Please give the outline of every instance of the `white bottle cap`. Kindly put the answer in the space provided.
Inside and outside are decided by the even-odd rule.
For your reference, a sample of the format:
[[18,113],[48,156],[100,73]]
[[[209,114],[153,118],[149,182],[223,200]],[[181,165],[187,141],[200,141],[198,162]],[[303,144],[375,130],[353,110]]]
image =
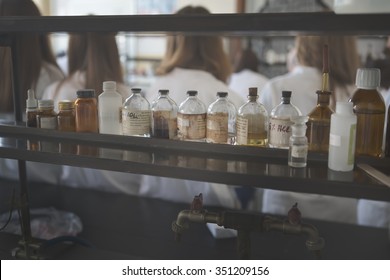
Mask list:
[[104,81],[103,84],[103,91],[106,90],[116,90],[116,82],[114,81]]
[[38,106],[38,102],[36,98],[35,97],[35,93],[33,89],[28,89],[27,93],[26,108],[37,108]]
[[345,115],[349,115],[353,114],[353,103],[351,102],[336,102],[336,113],[338,114]]
[[367,89],[375,89],[380,86],[380,69],[376,68],[360,68],[357,70],[356,79],[356,85],[358,88]]

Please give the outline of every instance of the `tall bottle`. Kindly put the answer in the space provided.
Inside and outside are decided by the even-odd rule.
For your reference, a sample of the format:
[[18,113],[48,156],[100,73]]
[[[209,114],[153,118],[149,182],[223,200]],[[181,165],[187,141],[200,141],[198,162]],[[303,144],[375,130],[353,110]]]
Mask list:
[[157,138],[174,139],[177,137],[177,119],[178,107],[174,100],[169,97],[169,90],[164,89],[160,89],[158,93],[157,99],[153,101],[151,106],[152,116],[152,136]]
[[103,91],[98,97],[98,104],[99,126],[99,132],[107,134],[122,134],[121,114],[121,110],[123,101],[122,99],[122,95],[116,91],[116,81],[103,81]]
[[235,127],[237,111],[233,103],[229,101],[227,92],[217,92],[217,100],[212,103],[208,108],[207,113],[207,126],[206,141],[210,143],[227,143],[234,144],[235,132]]
[[258,97],[257,92],[257,88],[253,87],[249,89],[248,101],[244,104],[238,109],[236,129],[237,137],[235,142],[239,145],[252,145],[266,147],[268,142],[268,113],[264,106],[257,101]]
[[183,140],[196,141],[204,141],[206,134],[206,119],[207,109],[205,105],[197,96],[198,92],[194,90],[188,90],[187,93],[187,98],[180,104],[178,114],[178,135],[179,139]]
[[308,145],[309,151],[313,151],[327,153],[329,149],[330,118],[334,111],[329,107],[331,93],[329,89],[329,74],[328,51],[328,46],[324,44],[323,55],[323,64],[322,85],[322,89],[317,91],[316,94],[318,95],[316,107],[308,114],[309,119],[307,124],[307,128],[306,135],[308,139]]
[[292,129],[292,134],[290,137],[289,142],[288,165],[292,167],[302,168],[307,166],[308,141],[306,135],[306,127],[307,129],[306,123],[308,120],[308,116],[299,116],[297,117],[292,117],[291,120],[293,123],[291,127]]
[[75,112],[76,132],[98,132],[99,127],[98,122],[98,114],[97,101],[95,97],[95,91],[92,89],[86,89],[82,90],[77,90],[77,98],[74,107]]
[[291,134],[291,124],[292,126],[291,118],[294,117],[300,116],[301,114],[300,110],[294,105],[290,102],[291,98],[291,91],[282,91],[281,103],[274,108],[270,113],[269,126],[269,146],[275,148],[280,148],[289,149],[289,141]]
[[385,113],[385,104],[381,95],[377,89],[380,85],[380,70],[375,68],[361,68],[357,70],[356,81],[357,89],[350,100],[353,104],[354,111],[357,116],[356,145],[356,155],[363,155],[376,156],[378,157],[382,155],[382,145],[384,129]]
[[329,141],[328,168],[332,170],[337,171],[349,171],[353,170],[354,165],[355,151],[356,129],[357,118],[353,111],[353,104],[349,102],[336,102],[336,112],[331,117],[331,123]]
[[123,135],[133,136],[150,137],[151,129],[151,114],[150,105],[148,101],[141,95],[141,88],[131,88],[132,95],[125,100],[122,107],[122,127]]
[[35,97],[35,93],[33,89],[29,89],[27,92],[27,95],[28,97],[26,101],[26,126],[29,127],[37,127],[37,119],[36,117],[38,113],[38,101]]

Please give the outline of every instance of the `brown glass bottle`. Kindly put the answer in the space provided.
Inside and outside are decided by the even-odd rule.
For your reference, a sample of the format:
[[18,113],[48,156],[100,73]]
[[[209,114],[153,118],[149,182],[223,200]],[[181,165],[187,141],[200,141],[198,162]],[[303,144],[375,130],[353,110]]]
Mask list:
[[331,108],[329,107],[331,92],[320,90],[316,92],[318,96],[317,103],[316,107],[308,114],[309,119],[307,123],[307,129],[306,134],[308,141],[308,145],[309,151],[323,152],[327,154],[329,147],[330,119],[331,115],[333,112]]
[[382,145],[384,129],[385,113],[385,105],[382,97],[377,89],[380,85],[380,70],[373,68],[361,68],[357,70],[356,83],[357,89],[350,100],[354,105],[354,111],[357,116],[356,143],[356,155],[381,156],[382,154]]
[[98,132],[98,116],[97,101],[95,97],[95,93],[94,90],[87,89],[85,90],[81,90],[77,91],[77,98],[75,102],[75,116],[76,132]]
[[[57,115],[55,111],[54,110],[54,104],[53,100],[39,100],[38,103],[38,113],[36,117],[37,119],[37,128],[52,129],[57,129]],[[51,152],[58,152],[58,145],[56,142],[44,141],[40,141],[39,144],[39,149],[40,151]]]
[[386,130],[385,147],[385,155],[386,157],[390,157],[390,104],[387,110],[387,123]]
[[58,126],[58,130],[63,131],[75,131],[76,129],[75,119],[74,106],[74,101],[64,100],[58,103],[59,112],[58,113],[57,120]]

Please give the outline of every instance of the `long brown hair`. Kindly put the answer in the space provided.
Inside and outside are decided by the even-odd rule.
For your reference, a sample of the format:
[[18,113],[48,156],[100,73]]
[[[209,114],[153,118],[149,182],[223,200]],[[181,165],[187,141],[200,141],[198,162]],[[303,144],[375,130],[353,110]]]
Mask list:
[[[24,109],[28,88],[35,88],[38,80],[43,62],[49,63],[58,67],[47,35],[34,33],[19,33],[15,35],[10,35],[14,47],[13,51],[17,54],[17,58],[18,65],[16,65],[18,71],[17,76],[20,92],[16,93],[21,96],[21,102],[20,106]],[[0,47],[0,112],[9,112],[13,111],[13,100],[12,73],[11,52],[10,47]],[[38,7],[30,0],[0,0],[0,16],[41,16]]]
[[[191,69],[203,70],[210,73],[219,80],[226,82],[232,71],[232,67],[229,61],[228,57],[224,51],[222,38],[217,36],[187,35],[177,34],[179,35],[168,35],[167,42],[166,54],[156,72],[159,75],[163,75],[169,73],[176,67]],[[180,15],[211,14],[208,10],[200,6],[186,6],[178,11],[176,14]]]
[[85,88],[94,89],[97,91],[101,90],[103,81],[110,80],[123,83],[123,73],[119,57],[119,53],[114,33],[98,33],[89,32],[85,33],[78,33],[70,34],[68,45],[68,67],[69,77],[59,83],[56,91],[58,91],[62,84],[70,79],[73,74],[78,71],[86,72],[86,83]]
[[323,66],[322,51],[325,44],[329,45],[329,64],[330,70],[329,74],[331,91],[335,91],[337,86],[338,87],[346,89],[348,85],[353,85],[355,81],[356,72],[360,65],[359,55],[358,54],[356,44],[356,38],[351,36],[299,36],[296,38],[297,56],[298,62],[302,65],[314,67],[321,71]]

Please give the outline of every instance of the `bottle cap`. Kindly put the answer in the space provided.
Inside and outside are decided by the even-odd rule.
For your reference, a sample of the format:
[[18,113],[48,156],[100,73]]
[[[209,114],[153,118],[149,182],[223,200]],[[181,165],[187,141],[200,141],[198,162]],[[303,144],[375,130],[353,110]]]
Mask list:
[[249,90],[249,96],[257,96],[257,89],[258,91],[257,87],[250,87]]
[[69,100],[62,100],[58,102],[58,106],[59,110],[70,110],[74,109],[74,102]]
[[357,70],[356,79],[356,85],[358,88],[367,89],[374,89],[380,86],[380,69],[376,68],[360,68]]
[[292,91],[282,91],[282,97],[285,98],[291,98]]
[[104,81],[103,84],[103,91],[108,90],[116,90],[116,82],[114,81]]
[[194,90],[189,90],[188,92],[187,90],[187,95],[190,96],[196,96],[198,93],[198,91]]
[[131,92],[134,93],[141,93],[142,89],[141,91],[141,88],[131,88]]
[[351,102],[338,102],[340,101],[336,102],[336,113],[338,114],[345,115],[349,115],[353,114],[353,103]]
[[38,106],[38,101],[35,97],[35,93],[33,89],[28,89],[27,93],[26,108],[37,108]]
[[160,89],[159,91],[160,95],[168,95],[169,94],[169,90],[167,89]]
[[217,92],[217,96],[220,97],[227,97],[228,96],[228,92]]
[[49,99],[42,99],[44,100],[39,100],[38,103],[38,107],[41,108],[49,108],[54,107],[54,101]]
[[90,98],[95,97],[95,91],[92,89],[84,89],[82,90],[78,90],[77,93],[77,97],[80,98]]

